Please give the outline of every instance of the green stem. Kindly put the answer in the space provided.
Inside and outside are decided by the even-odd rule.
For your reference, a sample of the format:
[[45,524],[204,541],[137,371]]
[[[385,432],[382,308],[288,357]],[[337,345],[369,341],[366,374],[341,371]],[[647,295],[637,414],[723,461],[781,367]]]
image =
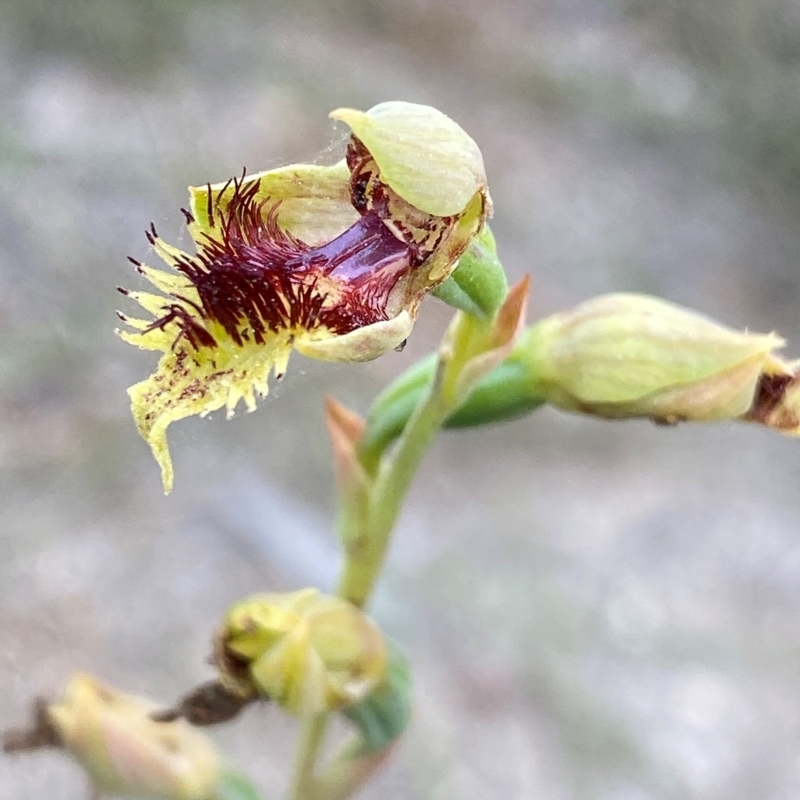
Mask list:
[[338,594],[361,608],[368,601],[381,570],[392,532],[410,484],[426,451],[446,418],[449,410],[441,395],[442,376],[447,362],[440,358],[431,387],[410,418],[391,458],[383,463],[379,469],[370,494],[366,519],[361,519],[359,514],[343,514],[342,539],[345,545],[346,558],[338,589]]
[[[445,361],[440,359],[435,376],[429,391],[410,419],[391,459],[383,464],[372,487],[367,503],[351,502],[341,508],[337,526],[340,539],[345,546],[345,561],[337,593],[360,607],[368,601],[381,570],[391,533],[408,489],[421,460],[448,413],[440,392]],[[328,715],[323,713],[303,719],[293,782],[289,796],[290,800],[309,800],[315,780],[315,769],[327,725]]]
[[[345,551],[345,561],[338,587],[338,594],[360,608],[368,602],[381,571],[392,533],[410,485],[426,451],[447,418],[463,399],[458,397],[456,387],[461,369],[480,347],[485,327],[493,323],[464,316],[457,319],[450,342],[440,350],[433,378],[421,400],[411,415],[391,454],[387,456],[383,450],[367,447],[358,455],[369,481],[363,490],[342,501],[336,529]],[[303,720],[300,743],[290,800],[312,800],[316,778],[315,769],[327,725],[328,714],[320,714]]]
[[288,797],[292,800],[307,800],[314,781],[315,766],[328,724],[328,715],[323,713],[308,715],[303,718],[293,780]]

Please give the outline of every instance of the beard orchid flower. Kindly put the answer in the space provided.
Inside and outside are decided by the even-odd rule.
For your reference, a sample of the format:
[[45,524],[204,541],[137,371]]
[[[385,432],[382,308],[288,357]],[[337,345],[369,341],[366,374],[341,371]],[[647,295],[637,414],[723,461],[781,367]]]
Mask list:
[[163,352],[154,374],[129,389],[135,423],[160,465],[165,493],[171,490],[174,475],[165,431],[173,421],[225,407],[230,417],[241,400],[251,412],[267,392],[270,373],[278,380],[284,375],[292,348],[311,358],[333,361],[368,361],[405,344],[424,296],[448,278],[492,210],[482,158],[476,143],[452,120],[432,107],[389,101],[364,112],[340,108],[329,116],[347,124],[352,132],[344,160],[332,166],[300,164],[236,178],[221,184],[190,188],[190,205],[184,212],[196,253],[190,254],[165,243],[152,226],[147,235],[154,251],[171,268],[169,272],[132,260],[141,274],[162,293],[120,290],[141,305],[150,316],[143,320],[119,314],[129,329],[118,334],[139,348]]

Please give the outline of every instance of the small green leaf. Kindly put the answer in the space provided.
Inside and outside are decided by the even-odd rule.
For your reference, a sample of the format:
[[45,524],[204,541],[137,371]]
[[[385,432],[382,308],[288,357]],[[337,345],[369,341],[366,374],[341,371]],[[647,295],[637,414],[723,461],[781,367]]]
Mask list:
[[375,753],[384,749],[403,733],[408,724],[411,713],[411,678],[408,662],[395,648],[391,647],[387,674],[383,682],[359,703],[346,709],[343,713],[357,726],[361,735],[361,741],[359,749],[360,754]]
[[494,238],[487,224],[473,241],[460,260],[452,275],[432,292],[434,296],[451,306],[480,319],[490,319],[502,304],[508,290],[507,279],[502,266],[497,256]]
[[471,427],[516,419],[525,415],[543,405],[544,399],[534,394],[531,390],[530,374],[526,367],[512,356],[502,363],[480,381],[463,403],[444,423],[444,428],[455,429]]
[[[506,421],[524,416],[542,405],[544,401],[539,395],[529,367],[523,363],[518,352],[514,353],[479,382],[459,408],[449,416],[444,425],[447,429],[458,429]],[[402,432],[411,415],[430,385],[436,365],[436,353],[423,358],[403,373],[378,397],[370,411],[360,449],[362,460],[368,470],[374,467],[381,455]]]
[[399,436],[411,415],[427,390],[433,377],[439,354],[432,353],[422,359],[401,374],[374,402],[367,419],[367,426],[359,445],[359,457],[367,473],[372,473],[386,448]]
[[222,773],[218,783],[216,793],[213,800],[263,800],[262,796],[247,777],[240,773],[231,771],[227,771]]

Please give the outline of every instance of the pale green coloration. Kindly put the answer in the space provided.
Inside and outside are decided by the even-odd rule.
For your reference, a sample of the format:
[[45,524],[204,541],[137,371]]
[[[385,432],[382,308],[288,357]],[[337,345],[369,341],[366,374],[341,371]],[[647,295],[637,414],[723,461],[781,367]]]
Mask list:
[[674,304],[648,296],[632,294],[611,294],[592,299],[570,310],[553,315],[526,330],[514,351],[520,354],[531,379],[531,392],[562,408],[611,418],[645,416],[669,422],[684,420],[706,421],[736,418],[746,413],[752,404],[761,374],[781,374],[786,366],[771,352],[784,344],[779,335],[738,332]]
[[319,360],[337,362],[368,362],[389,351],[402,346],[413,330],[414,320],[408,312],[403,310],[395,318],[375,323],[335,337],[325,336],[316,339],[312,334],[296,341],[295,348],[302,355]]
[[381,179],[411,205],[425,213],[441,217],[461,214],[475,194],[485,190],[486,178],[482,155],[476,143],[460,126],[440,111],[428,106],[399,101],[388,101],[375,106],[366,112],[342,107],[330,113],[331,117],[345,122],[374,158],[381,172]]
[[205,800],[213,795],[220,776],[220,760],[216,750],[208,738],[182,721],[163,723],[149,718],[156,706],[145,699],[120,693],[100,683],[90,675],[78,674],[71,679],[61,701],[48,707],[48,715],[63,745],[88,772],[97,790],[153,800]]
[[321,594],[316,588],[289,593],[256,595],[241,601],[228,611],[218,636],[218,664],[223,682],[228,681],[239,691],[246,691],[241,675],[227,673],[226,656],[233,656],[238,664],[247,663],[247,680],[258,693],[282,705],[291,712],[300,715],[316,714],[345,707],[361,700],[384,679],[386,656],[382,635],[370,618],[346,600]]
[[[245,176],[241,184],[244,188],[256,181],[260,182],[255,198],[271,206],[280,203],[277,211],[281,227],[303,242],[312,246],[320,245],[332,240],[356,221],[359,215],[351,203],[349,185],[350,174],[345,161],[341,160],[334,165],[294,164]],[[202,235],[216,237],[219,233],[218,227],[220,214],[225,212],[236,190],[230,181],[207,186],[189,187],[190,209],[195,221],[189,224],[190,235],[197,242]],[[208,212],[210,192],[216,226],[211,226]]]

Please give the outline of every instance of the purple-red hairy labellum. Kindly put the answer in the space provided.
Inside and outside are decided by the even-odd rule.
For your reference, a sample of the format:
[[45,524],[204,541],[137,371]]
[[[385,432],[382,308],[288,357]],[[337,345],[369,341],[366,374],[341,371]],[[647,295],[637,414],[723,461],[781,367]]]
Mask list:
[[[268,332],[297,328],[308,329],[323,327],[334,334],[342,334],[387,318],[386,303],[398,279],[411,267],[410,247],[397,238],[375,212],[366,212],[352,226],[326,245],[311,248],[278,225],[279,203],[259,198],[260,180],[245,184],[234,178],[232,196],[224,208],[215,209],[209,193],[209,219],[214,221],[215,238],[204,233],[196,255],[180,257],[175,267],[189,279],[198,292],[200,304],[178,295],[178,303],[165,305],[163,315],[154,321],[148,330],[161,329],[173,322],[193,348],[213,347],[218,343],[200,320],[217,321],[236,344],[241,346],[250,335],[260,345]],[[341,294],[335,304],[325,304],[332,282]],[[154,228],[147,235],[152,243],[158,238]]]

